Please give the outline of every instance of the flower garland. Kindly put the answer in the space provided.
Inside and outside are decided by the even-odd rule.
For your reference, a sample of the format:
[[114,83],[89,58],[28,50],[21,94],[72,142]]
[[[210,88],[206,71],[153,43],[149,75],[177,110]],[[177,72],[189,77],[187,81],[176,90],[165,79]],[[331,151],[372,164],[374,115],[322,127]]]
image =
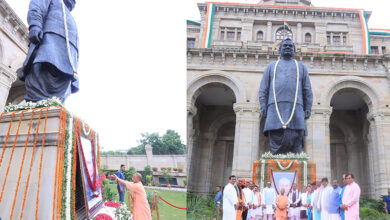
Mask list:
[[22,207],[20,219],[22,219],[23,215],[23,213],[25,206],[25,201],[26,201],[29,184],[30,177],[33,164],[36,147],[38,136],[40,123],[42,111],[42,109],[41,108],[40,113],[38,119],[36,131],[33,148],[32,154],[30,162],[30,168],[28,174],[25,190]]
[[58,195],[57,194],[57,183],[58,185],[57,179],[59,178],[57,178],[59,171],[59,167],[60,167],[59,163],[60,163],[59,157],[60,153],[60,144],[61,132],[61,128],[63,123],[61,123],[63,119],[63,112],[61,109],[60,113],[60,117],[59,130],[57,140],[57,149],[56,160],[55,177],[54,187],[53,204],[53,208],[52,213],[53,211],[52,219],[54,220],[55,213],[56,209],[56,201],[55,201]]
[[24,162],[26,154],[27,147],[30,135],[31,128],[32,126],[32,122],[35,110],[32,110],[31,114],[30,123],[29,121],[29,126],[27,134],[26,142],[25,143],[24,150],[23,154],[22,161],[19,173],[17,184],[15,192],[13,204],[11,210],[10,219],[12,219],[14,210],[17,197],[20,181],[23,169]]
[[45,119],[43,135],[41,150],[40,160],[39,173],[38,180],[38,184],[36,200],[36,205],[35,218],[38,219],[39,203],[39,198],[40,186],[41,174],[42,166],[43,154],[44,146],[46,131],[47,120],[48,114],[48,109],[46,112]]
[[3,148],[0,160],[0,168],[1,166],[2,162],[5,151],[6,146],[8,141],[9,136],[12,124],[15,113],[14,111],[12,114],[11,121],[9,122],[9,126],[6,137],[5,142],[3,146]]
[[1,193],[0,198],[0,203],[2,200],[4,191],[7,180],[8,175],[9,171],[13,156],[19,132],[21,123],[22,121],[23,116],[25,111],[28,111],[26,110],[25,110],[21,112],[20,116],[19,123],[15,136],[14,143],[12,149],[11,154],[8,165],[5,177],[3,184]]
[[304,152],[298,154],[294,153],[280,154],[274,155],[270,152],[265,152],[261,157],[261,159],[281,160],[308,160],[310,159],[308,155]]
[[26,102],[25,104],[21,104],[15,105],[11,103],[10,103],[5,107],[3,112],[5,113],[32,109],[49,107],[54,106],[63,107],[63,104],[59,98],[55,97],[48,99],[39,101],[37,102]]
[[[284,170],[289,170],[294,162],[295,161],[288,161],[290,162],[286,161],[276,161],[276,163],[278,166],[279,170],[286,171]],[[287,166],[285,165],[280,164],[283,163],[287,163]]]

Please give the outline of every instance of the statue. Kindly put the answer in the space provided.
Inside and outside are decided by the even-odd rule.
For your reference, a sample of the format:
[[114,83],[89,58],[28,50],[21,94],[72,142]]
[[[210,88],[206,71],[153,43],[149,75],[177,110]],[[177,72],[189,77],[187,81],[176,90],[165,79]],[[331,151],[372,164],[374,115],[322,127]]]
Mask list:
[[29,27],[29,37],[30,43],[28,53],[21,73],[18,78],[25,82],[26,91],[25,100],[35,102],[53,97],[57,97],[63,102],[72,93],[79,91],[79,82],[77,76],[78,52],[78,34],[75,21],[70,13],[76,4],[75,0],[31,0],[30,2],[27,20]]
[[307,136],[307,130],[305,120],[310,117],[313,98],[310,80],[306,66],[302,63],[293,59],[295,54],[295,45],[291,39],[287,38],[281,42],[279,49],[281,55],[281,59],[275,62],[270,63],[265,70],[260,86],[259,97],[261,112],[263,117],[265,117],[264,135],[268,136],[272,154],[282,154],[290,152],[299,153],[303,152],[303,136]]

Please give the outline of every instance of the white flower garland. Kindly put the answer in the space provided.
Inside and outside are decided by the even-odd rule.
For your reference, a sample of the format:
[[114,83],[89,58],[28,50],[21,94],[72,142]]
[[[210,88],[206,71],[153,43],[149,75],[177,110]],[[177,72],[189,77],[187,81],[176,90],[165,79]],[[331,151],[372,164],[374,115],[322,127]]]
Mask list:
[[264,183],[264,178],[265,164],[265,160],[261,160],[261,175],[260,186],[260,190],[263,189]]
[[280,170],[282,170],[282,171],[290,169],[293,163],[293,161],[291,161],[286,167],[282,167],[284,166],[279,162],[281,161],[276,161],[277,164]]
[[273,155],[271,152],[265,152],[261,157],[261,159],[265,159],[280,160],[309,160],[309,155],[304,152],[303,152],[299,154],[292,153],[282,154]]
[[296,65],[297,73],[296,88],[294,102],[292,111],[289,118],[287,122],[284,122],[280,114],[280,112],[278,106],[275,89],[275,85],[276,75],[277,66],[280,60],[280,58],[276,63],[274,68],[273,83],[273,91],[275,106],[277,113],[279,119],[282,124],[284,130],[285,129],[286,129],[288,124],[289,124],[293,117],[295,110],[297,101],[299,84],[299,70],[298,63],[294,58],[294,61]]
[[89,127],[88,133],[86,130],[85,126],[85,122],[82,122],[82,130],[84,135],[89,136],[89,135],[91,131],[91,127]]
[[[66,198],[65,207],[66,219],[69,220],[71,219],[71,207],[70,209],[71,201],[70,202],[71,194],[71,178],[72,165],[71,167],[72,161],[72,152],[71,154],[73,144],[71,140],[73,135],[69,135],[68,137],[69,139],[68,143],[67,156],[67,164],[68,166],[66,176]],[[69,114],[69,117],[68,134],[72,134],[73,132],[73,118],[71,114]]]
[[10,103],[4,108],[4,112],[12,112],[22,110],[32,109],[41,108],[52,106],[59,106],[63,107],[63,104],[59,98],[55,97],[45,100],[43,100],[36,102],[28,102],[21,104],[15,105],[11,103]]
[[303,169],[304,167],[303,172],[304,181],[303,185],[306,186],[307,186],[307,162],[305,161],[303,161],[304,166]]

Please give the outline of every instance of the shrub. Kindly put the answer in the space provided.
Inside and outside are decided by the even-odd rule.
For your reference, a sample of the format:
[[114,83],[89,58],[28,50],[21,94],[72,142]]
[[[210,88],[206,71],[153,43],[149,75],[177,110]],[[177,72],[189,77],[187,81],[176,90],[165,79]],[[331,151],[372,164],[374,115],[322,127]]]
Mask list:
[[105,200],[110,201],[114,201],[116,199],[117,193],[112,190],[109,186],[109,180],[107,179],[106,178],[103,182],[103,186],[104,190]]
[[187,178],[183,178],[183,181],[184,185],[187,185]]
[[151,179],[152,179],[150,175],[147,175],[146,178],[146,183],[149,184],[151,183]]

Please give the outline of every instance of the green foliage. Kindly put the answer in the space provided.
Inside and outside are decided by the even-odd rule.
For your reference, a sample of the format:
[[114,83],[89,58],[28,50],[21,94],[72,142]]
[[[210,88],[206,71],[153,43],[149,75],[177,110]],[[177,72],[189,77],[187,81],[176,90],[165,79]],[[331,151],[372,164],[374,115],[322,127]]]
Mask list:
[[129,169],[124,172],[125,179],[128,181],[132,181],[132,179],[133,175],[137,172],[135,168],[134,167],[130,167]]
[[187,185],[187,178],[183,178],[183,181],[184,185]]
[[150,165],[148,165],[144,167],[144,174],[147,175],[151,175],[152,174],[152,170]]
[[146,178],[146,183],[149,184],[151,183],[151,179],[152,179],[150,175],[147,175]]
[[123,152],[110,150],[111,151],[102,151],[101,150],[100,155],[125,155],[127,154]]
[[368,197],[369,196],[361,196],[360,201],[360,207],[368,208],[373,209],[381,213],[383,213],[385,212],[384,207],[384,200],[382,196],[382,199],[378,200],[373,199]]
[[165,134],[161,136],[160,137],[158,133],[143,133],[141,134],[142,138],[139,141],[140,145],[136,147],[130,148],[127,153],[131,155],[136,154],[146,154],[145,149],[146,144],[150,144],[153,148],[153,154],[184,154],[186,150],[185,146],[182,142],[179,134],[173,130],[167,130]]
[[196,195],[192,193],[188,193],[187,196],[187,219],[191,220],[202,219],[205,217],[211,218],[216,217],[217,210],[214,204],[212,197],[210,197],[207,199],[205,199],[200,196]]
[[363,220],[390,220],[390,215],[386,214],[387,213],[382,213],[376,210],[371,208],[364,207],[360,209],[360,218]]
[[162,176],[167,182],[167,184],[169,184],[169,180],[173,177],[172,176],[168,170],[169,169],[165,169],[162,174]]
[[103,182],[104,192],[105,196],[105,200],[110,201],[114,201],[116,199],[117,193],[115,192],[114,191],[110,186],[108,178],[107,180],[106,178]]

